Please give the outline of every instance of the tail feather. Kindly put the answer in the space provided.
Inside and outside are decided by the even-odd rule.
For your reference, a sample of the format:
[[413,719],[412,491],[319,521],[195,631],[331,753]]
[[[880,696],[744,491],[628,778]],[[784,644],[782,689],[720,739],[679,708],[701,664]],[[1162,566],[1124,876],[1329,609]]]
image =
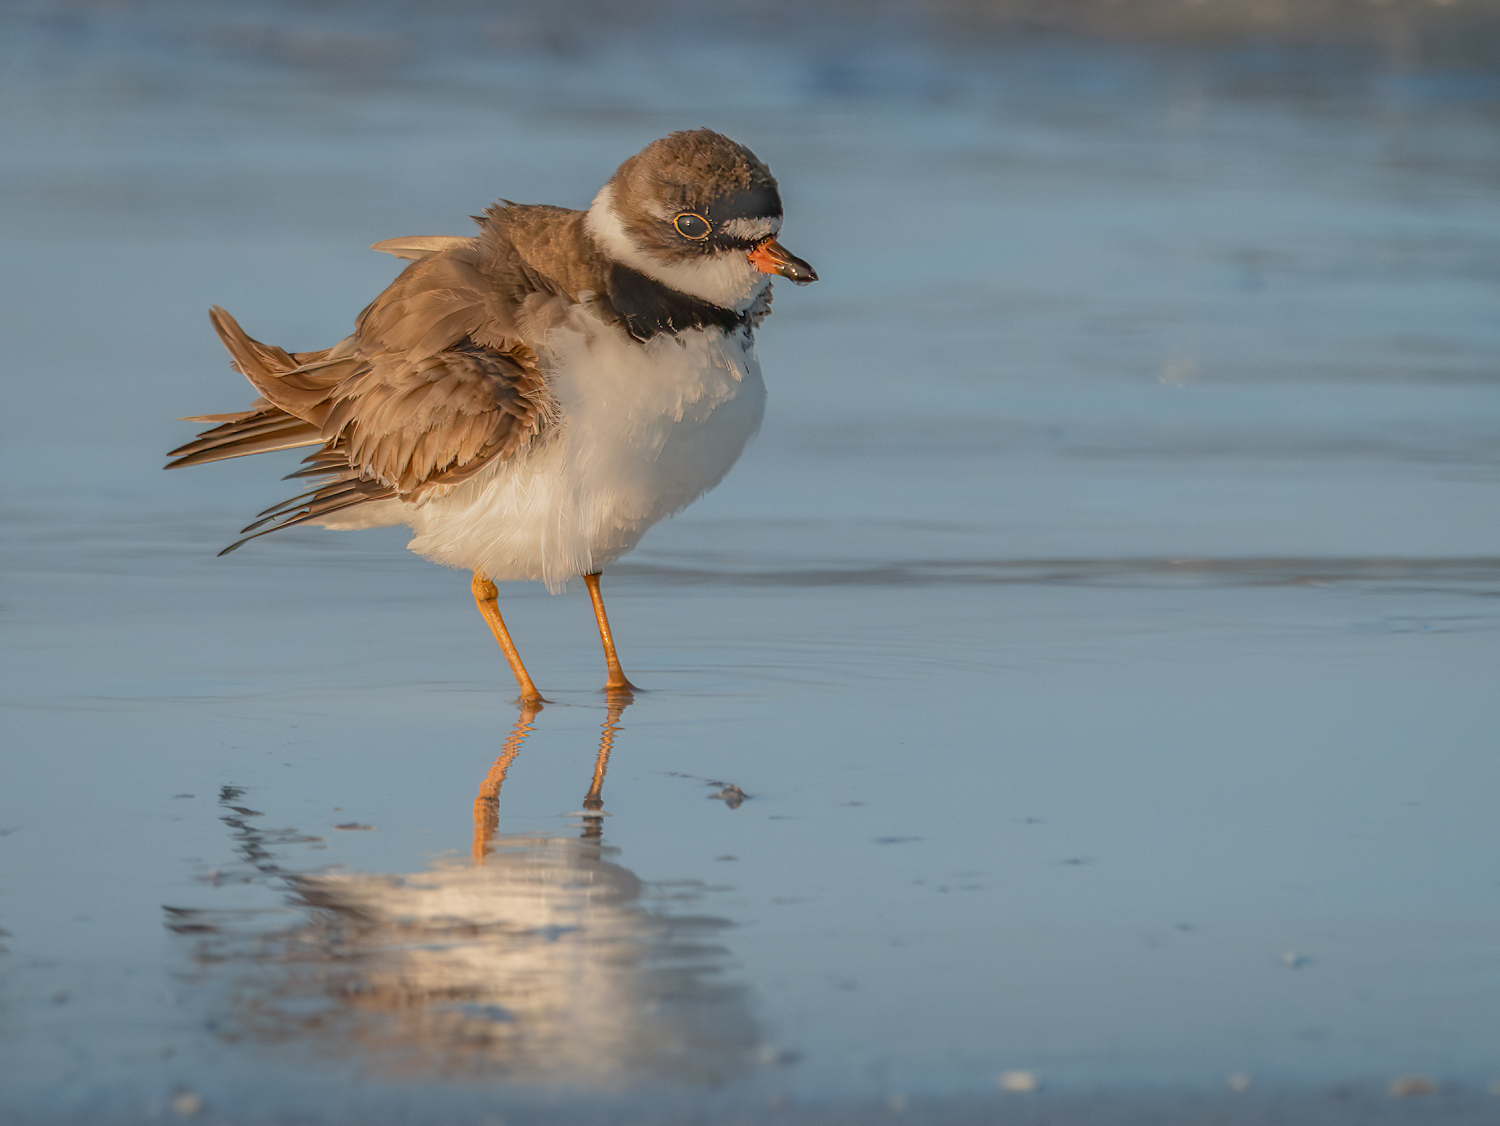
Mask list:
[[194,416],[184,420],[220,424],[199,434],[195,440],[170,452],[168,468],[178,468],[247,455],[320,444],[322,425],[330,410],[332,389],[359,370],[361,361],[353,355],[351,342],[317,352],[295,353],[252,339],[225,309],[215,306],[210,311],[211,322],[237,368],[263,396],[247,411]]
[[324,441],[318,427],[268,404],[262,409],[241,414],[237,418],[199,434],[195,440],[169,452],[170,461],[165,468],[178,468],[270,451],[320,444]]
[[214,305],[210,311],[211,323],[231,356],[235,366],[270,403],[286,413],[320,427],[328,414],[332,389],[359,370],[360,360],[343,352],[348,343],[318,352],[291,354],[277,346],[265,344],[250,337],[226,310]]
[[355,352],[352,338],[320,352],[292,353],[250,338],[226,310],[213,306],[210,320],[237,368],[263,396],[247,411],[197,416],[184,420],[218,424],[169,454],[173,459],[165,468],[177,468],[269,451],[314,445],[323,447],[304,460],[305,468],[291,475],[295,478],[324,477],[316,488],[261,512],[257,520],[241,531],[248,534],[219,553],[228,554],[249,540],[284,528],[312,522],[351,507],[396,496],[394,488],[358,476],[337,436],[330,440],[323,435],[336,387],[365,369],[365,362]]
[[217,554],[221,556],[229,554],[250,540],[287,528],[314,521],[354,506],[395,496],[395,490],[376,482],[353,479],[341,479],[276,506],[242,531],[252,533],[230,545]]
[[251,410],[244,411],[181,417],[178,421],[195,422],[215,422],[219,423],[240,421],[251,417],[259,413],[261,409],[269,405],[266,400],[260,398]]

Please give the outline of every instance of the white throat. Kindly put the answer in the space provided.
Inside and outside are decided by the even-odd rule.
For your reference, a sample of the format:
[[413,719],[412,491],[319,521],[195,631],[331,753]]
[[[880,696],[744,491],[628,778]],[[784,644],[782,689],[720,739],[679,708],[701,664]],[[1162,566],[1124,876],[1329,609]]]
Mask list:
[[596,197],[586,217],[586,228],[599,246],[609,257],[677,291],[721,307],[741,312],[749,308],[769,287],[772,278],[754,267],[742,251],[726,251],[685,262],[665,262],[638,247],[629,236],[614,206],[613,186],[607,183]]

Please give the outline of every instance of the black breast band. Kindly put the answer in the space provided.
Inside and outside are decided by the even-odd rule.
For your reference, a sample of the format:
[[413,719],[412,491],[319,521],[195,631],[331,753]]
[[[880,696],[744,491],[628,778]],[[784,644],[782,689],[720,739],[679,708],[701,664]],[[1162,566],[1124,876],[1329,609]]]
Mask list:
[[644,342],[661,333],[675,334],[694,328],[717,327],[727,332],[748,324],[747,316],[676,291],[639,272],[619,264],[613,264],[608,273],[606,302],[630,336]]

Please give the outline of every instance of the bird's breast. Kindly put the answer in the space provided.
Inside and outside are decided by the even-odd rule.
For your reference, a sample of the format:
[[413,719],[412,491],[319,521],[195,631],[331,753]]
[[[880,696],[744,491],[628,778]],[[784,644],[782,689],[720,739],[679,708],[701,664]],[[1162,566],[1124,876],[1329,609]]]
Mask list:
[[586,314],[551,339],[549,380],[561,411],[572,477],[586,487],[613,491],[627,507],[638,506],[647,519],[657,519],[685,505],[715,485],[730,468],[760,424],[764,406],[764,388],[748,331],[703,328],[640,342]]
[[747,331],[707,328],[640,342],[582,311],[549,335],[539,355],[558,410],[558,423],[545,441],[414,511],[412,549],[436,561],[482,571],[497,580],[540,579],[556,591],[573,576],[598,570],[631,549],[652,524],[678,511],[719,483],[761,424],[766,393]]
[[717,407],[738,397],[760,378],[749,333],[742,329],[696,328],[677,334],[660,334],[643,343],[583,312],[549,337],[547,352],[548,379],[565,418],[572,423],[595,413],[609,416],[612,430],[642,424],[654,430],[662,419],[672,423],[707,418]]

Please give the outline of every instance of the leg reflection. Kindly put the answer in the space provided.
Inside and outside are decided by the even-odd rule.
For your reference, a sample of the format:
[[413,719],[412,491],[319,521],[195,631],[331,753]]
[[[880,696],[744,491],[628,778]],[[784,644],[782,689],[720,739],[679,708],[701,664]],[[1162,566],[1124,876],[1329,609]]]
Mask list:
[[[540,705],[523,704],[517,721],[482,784],[474,804],[474,829],[472,855],[476,864],[483,865],[498,827],[498,804],[499,794],[509,769],[529,734]],[[585,811],[583,838],[596,839],[602,836],[603,814],[602,788],[622,712],[634,701],[625,694],[611,696],[602,728],[592,782],[583,804]]]
[[514,1084],[522,1117],[533,1090],[593,1092],[614,1100],[626,1091],[670,1090],[681,1084],[713,1088],[754,1075],[760,1039],[748,993],[724,944],[733,924],[705,913],[697,902],[685,913],[621,863],[600,835],[603,781],[624,710],[617,705],[603,719],[581,840],[576,829],[506,833],[497,823],[498,794],[532,729],[538,709],[522,708],[475,800],[474,853],[480,863],[438,858],[422,872],[295,871],[281,865],[280,852],[301,838],[257,829],[243,792],[228,787],[221,798],[232,839],[252,878],[288,891],[284,907],[240,911],[232,904],[167,909],[167,923],[191,947],[193,992],[210,1006],[201,1023],[229,1045],[283,1050],[294,1062],[350,1060],[357,1074],[393,1081],[430,1080],[452,1095],[455,1080],[477,1079],[475,1111],[491,1109],[504,1084]]
[[498,797],[508,769],[518,754],[524,741],[531,731],[533,721],[541,706],[523,702],[519,717],[497,758],[480,787],[474,806],[474,832],[472,852],[476,864],[483,864],[498,825]]
[[624,710],[632,701],[629,696],[612,695],[608,707],[606,720],[602,728],[600,742],[591,786],[583,801],[583,809],[593,816],[585,816],[583,837],[596,839],[602,836],[603,824],[603,811],[602,788],[615,737],[619,729],[619,720]]

